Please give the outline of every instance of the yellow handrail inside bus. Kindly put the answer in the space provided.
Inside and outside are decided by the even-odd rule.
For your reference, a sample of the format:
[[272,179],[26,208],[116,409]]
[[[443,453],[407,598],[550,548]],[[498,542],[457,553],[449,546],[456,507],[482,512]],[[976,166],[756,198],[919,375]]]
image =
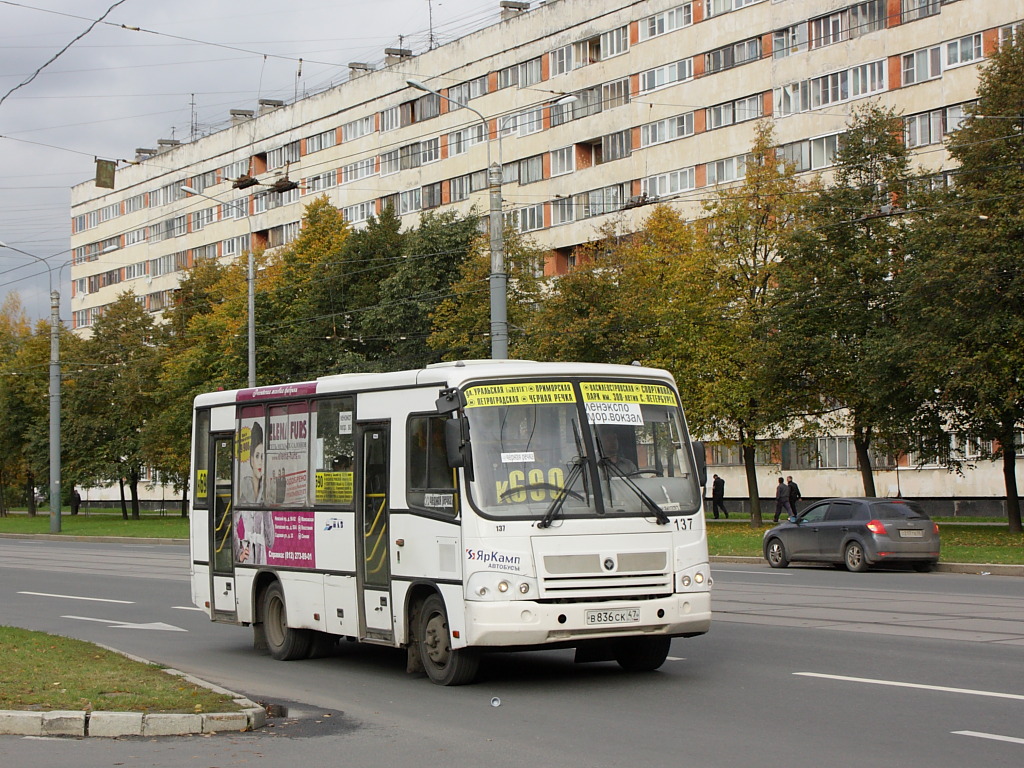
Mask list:
[[224,534],[220,539],[215,551],[219,554],[230,540],[231,524],[231,503],[230,496],[225,494],[219,498],[227,498],[224,511],[216,525],[213,532],[218,533],[224,528]]
[[365,539],[375,538],[372,548],[365,556],[365,561],[368,567],[367,573],[377,573],[382,569],[387,552],[386,546],[380,553],[379,558],[377,554],[381,544],[385,542],[386,524],[377,530],[384,518],[383,514],[386,504],[386,494],[366,494],[365,499],[380,499],[380,503],[377,507],[374,519],[370,527],[364,534]]

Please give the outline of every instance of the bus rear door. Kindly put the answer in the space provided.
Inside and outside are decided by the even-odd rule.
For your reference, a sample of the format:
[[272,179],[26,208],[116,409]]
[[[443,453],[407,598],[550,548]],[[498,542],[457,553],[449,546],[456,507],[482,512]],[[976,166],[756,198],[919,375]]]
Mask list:
[[233,462],[234,433],[216,433],[211,436],[212,446],[210,453],[212,464],[208,476],[214,478],[214,498],[209,510],[210,520],[209,540],[210,546],[212,612],[211,617],[218,620],[235,621],[237,617],[232,530]]
[[361,424],[359,428],[361,455],[361,481],[357,513],[362,534],[362,553],[359,559],[359,574],[361,585],[361,608],[365,640],[391,641],[393,634],[390,580],[389,471],[389,430],[387,424]]

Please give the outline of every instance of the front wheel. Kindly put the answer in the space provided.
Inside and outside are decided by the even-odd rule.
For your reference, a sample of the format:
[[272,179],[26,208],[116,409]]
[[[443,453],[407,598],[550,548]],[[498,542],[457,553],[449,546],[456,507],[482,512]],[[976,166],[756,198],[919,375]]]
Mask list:
[[652,636],[648,637],[639,637],[623,638],[613,641],[613,654],[616,661],[622,669],[631,672],[643,672],[656,670],[664,663],[670,650],[671,638],[667,636]]
[[437,684],[448,686],[469,684],[475,677],[479,667],[479,653],[473,649],[452,649],[446,609],[443,601],[439,595],[433,594],[425,600],[418,611],[417,630],[416,634],[421,662],[424,670],[431,681]]
[[287,623],[287,612],[283,588],[280,583],[275,581],[263,593],[260,613],[267,647],[272,657],[278,660],[292,660],[306,658],[309,654],[314,640],[309,630],[290,628]]
[[853,572],[862,572],[866,571],[868,566],[863,547],[858,541],[850,541],[845,548],[844,562],[848,571]]
[[771,568],[786,568],[789,564],[789,560],[783,544],[779,538],[772,538],[769,542],[767,548],[767,559]]

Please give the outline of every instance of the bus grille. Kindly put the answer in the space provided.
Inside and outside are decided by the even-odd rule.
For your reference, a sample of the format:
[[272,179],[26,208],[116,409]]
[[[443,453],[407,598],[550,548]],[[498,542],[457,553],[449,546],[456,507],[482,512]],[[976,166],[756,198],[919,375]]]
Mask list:
[[673,578],[668,568],[668,553],[663,551],[608,554],[589,553],[569,554],[550,554],[543,556],[540,585],[542,599],[591,599],[636,597],[671,594],[673,590]]

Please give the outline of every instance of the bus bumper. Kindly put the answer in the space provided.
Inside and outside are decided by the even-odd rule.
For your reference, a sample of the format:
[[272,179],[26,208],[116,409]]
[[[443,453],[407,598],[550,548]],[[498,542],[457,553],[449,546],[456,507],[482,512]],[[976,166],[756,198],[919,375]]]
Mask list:
[[[643,635],[693,635],[707,633],[711,620],[710,592],[692,592],[644,601],[610,601],[548,604],[531,601],[487,602],[466,602],[464,645],[497,647],[570,643],[575,640]],[[639,610],[639,620],[626,623],[597,623],[602,620],[628,617],[630,608]]]

